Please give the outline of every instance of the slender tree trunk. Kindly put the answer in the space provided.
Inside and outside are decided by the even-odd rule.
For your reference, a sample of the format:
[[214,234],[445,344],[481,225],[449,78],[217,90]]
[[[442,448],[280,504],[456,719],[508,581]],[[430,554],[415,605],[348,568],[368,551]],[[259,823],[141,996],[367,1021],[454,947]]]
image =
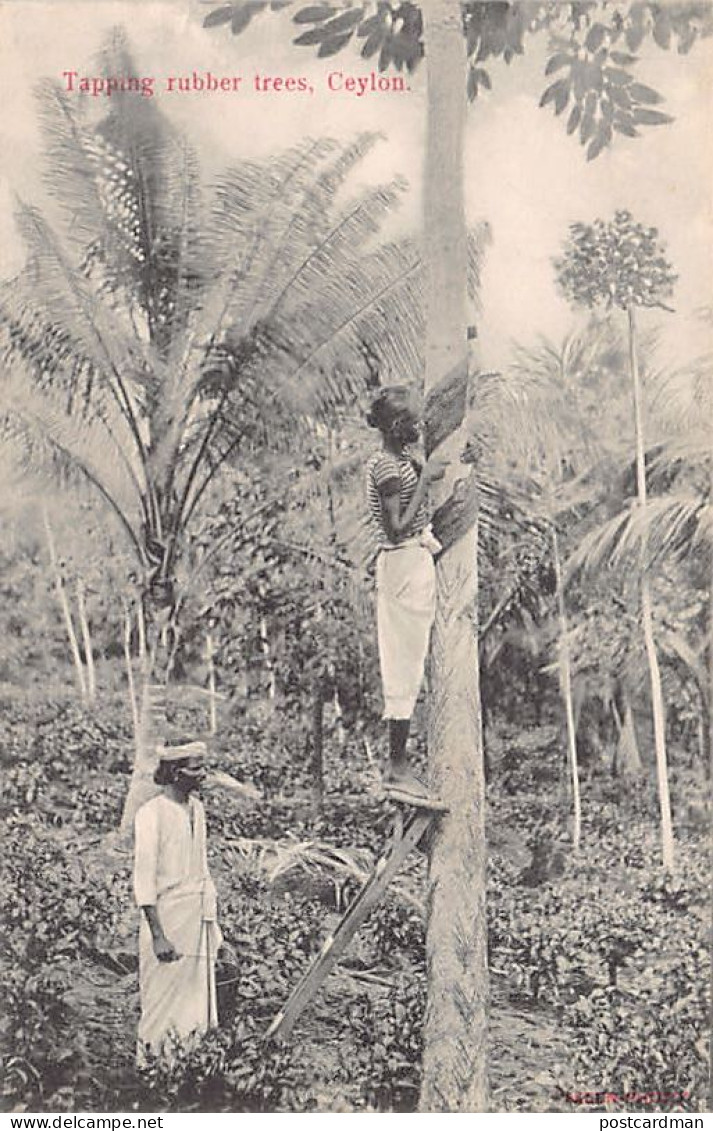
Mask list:
[[565,709],[568,746],[568,757],[572,786],[573,810],[573,847],[575,852],[579,850],[581,835],[581,807],[578,759],[572,690],[570,654],[560,555],[556,530],[553,524],[551,531],[556,588],[559,630],[559,655],[560,683]]
[[339,693],[339,687],[335,684],[332,700],[333,710],[338,732],[338,741],[342,754],[345,750],[347,745],[347,734],[344,719],[344,714],[340,700]]
[[214,654],[212,634],[209,631],[206,635],[206,656],[208,671],[209,709],[209,726],[211,735],[217,733],[217,714]]
[[640,776],[642,769],[642,764],[638,744],[632,707],[627,697],[624,707],[624,713],[620,720],[620,732],[618,738],[617,759],[623,773],[630,776]]
[[705,718],[706,704],[702,701],[701,710],[696,720],[696,751],[692,750],[691,756],[689,762],[689,767],[692,771],[699,761],[705,775],[706,771],[706,764],[708,748],[709,745],[706,734],[706,722]]
[[142,598],[137,601],[137,621],[138,643],[138,654],[142,670],[146,660],[146,628],[145,613]]
[[72,617],[63,574],[57,558],[53,534],[46,508],[43,508],[43,519],[46,535],[51,566],[54,577],[55,587],[62,611],[66,629],[79,692],[82,699],[86,701],[87,695],[87,689],[80,651]]
[[[428,995],[424,1033],[423,1077],[419,1107],[422,1112],[470,1112],[487,1110],[487,929],[485,909],[485,870],[484,783],[477,652],[477,529],[473,526],[441,556],[437,569],[437,608],[432,641],[429,723],[429,765],[431,786],[450,807],[438,821],[430,855],[427,942]],[[450,375],[466,375],[466,240],[463,157],[466,102],[466,52],[459,0],[429,0],[423,5],[428,89],[428,112],[424,188],[424,257],[427,307],[426,392],[433,395]],[[459,464],[455,435],[465,410],[465,398],[447,421],[439,419],[428,446],[438,445]],[[445,479],[441,494],[449,493],[454,475]]]
[[83,580],[78,576],[76,583],[76,593],[78,614],[85,656],[87,697],[89,703],[93,703],[96,696],[96,679],[90,628],[86,611],[85,591]]
[[324,687],[323,676],[321,672],[313,679],[312,692],[310,763],[310,772],[313,808],[317,812],[322,812],[324,801],[324,765],[323,760],[324,738]]
[[155,724],[155,707],[151,684],[143,678],[141,689],[133,770],[124,806],[121,823],[121,832],[128,833],[132,829],[134,817],[138,808],[159,791],[153,782],[153,774],[156,763],[155,748],[157,744],[157,734]]
[[167,628],[165,638],[167,655],[165,669],[165,682],[169,683],[173,677],[175,672],[178,650],[181,643],[181,633],[178,625],[174,623],[170,628]]
[[[665,715],[658,658],[654,639],[652,606],[648,566],[648,542],[644,526],[640,562],[640,585],[642,624],[650,677],[658,789],[660,810],[663,866],[668,872],[674,869],[674,843],[670,803],[665,735]],[[636,464],[638,505],[645,510],[647,501],[642,393],[638,362],[635,310],[633,306],[628,309],[629,327],[630,366],[633,388],[636,438]]]
[[272,661],[270,645],[267,627],[267,619],[263,614],[260,619],[260,643],[263,659],[264,671],[266,671],[268,676],[267,695],[270,702],[274,701],[276,694],[276,690],[274,669]]
[[642,624],[649,669],[652,699],[656,761],[661,823],[662,849],[662,860],[664,868],[668,871],[672,871],[675,863],[674,842],[668,780],[667,758],[665,738],[665,713],[660,672],[653,630],[653,616],[648,573],[645,569],[641,579],[641,594]]
[[135,744],[138,744],[139,732],[139,717],[131,653],[131,619],[128,606],[124,604],[124,620],[123,647],[127,676],[127,680]]

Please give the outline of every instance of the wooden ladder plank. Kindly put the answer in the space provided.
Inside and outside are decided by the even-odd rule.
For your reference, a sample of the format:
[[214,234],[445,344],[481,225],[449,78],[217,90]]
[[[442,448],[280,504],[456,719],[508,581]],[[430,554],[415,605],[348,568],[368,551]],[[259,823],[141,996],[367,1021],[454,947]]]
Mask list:
[[370,876],[348,909],[335,930],[325,941],[322,948],[296,986],[282,1010],[276,1015],[265,1035],[283,1040],[287,1038],[300,1014],[317,992],[359,928],[377,903],[381,900],[389,884],[395,877],[406,858],[419,842],[431,821],[440,814],[428,809],[415,814],[407,820],[402,835],[396,839],[388,852],[380,858]]

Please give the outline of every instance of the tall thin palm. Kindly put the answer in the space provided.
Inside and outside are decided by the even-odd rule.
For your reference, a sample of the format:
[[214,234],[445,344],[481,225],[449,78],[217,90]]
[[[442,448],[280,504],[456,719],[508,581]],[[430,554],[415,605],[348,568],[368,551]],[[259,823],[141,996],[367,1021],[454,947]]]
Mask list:
[[[713,404],[711,400],[713,364],[712,356],[703,356],[672,371],[658,372],[651,384],[651,412],[655,429],[646,457],[646,506],[625,506],[603,524],[598,525],[582,540],[572,564],[597,569],[603,565],[625,567],[638,559],[645,548],[650,570],[674,566],[685,570],[690,581],[708,588],[708,629],[700,645],[660,626],[660,648],[685,665],[699,691],[704,722],[711,742],[711,704],[713,700],[713,605],[711,567],[713,556],[713,435]],[[706,677],[705,650],[708,654]]]
[[591,504],[591,486],[585,482],[587,474],[601,456],[601,448],[587,404],[587,391],[616,358],[617,344],[606,323],[591,323],[583,330],[569,334],[559,347],[543,339],[536,348],[518,348],[506,375],[512,408],[507,436],[510,447],[530,479],[534,494],[533,507],[546,529],[554,575],[560,683],[566,724],[568,758],[571,778],[573,811],[572,839],[575,851],[579,848],[581,833],[581,802],[575,714],[572,686],[572,661],[569,626],[566,607],[560,534],[562,518],[584,503]]
[[[676,277],[659,244],[657,230],[637,223],[628,211],[620,210],[607,222],[597,219],[591,224],[578,223],[571,226],[569,239],[562,258],[555,263],[559,285],[571,301],[590,307],[602,305],[609,309],[615,308],[627,316],[629,371],[633,403],[636,480],[636,504],[645,514],[647,503],[644,414],[637,325],[637,310],[656,307],[671,309],[665,305],[672,293]],[[671,871],[674,864],[674,844],[669,791],[664,709],[659,662],[654,635],[647,534],[641,541],[638,565],[640,585],[641,620],[649,667],[661,824],[662,856],[664,868]]]

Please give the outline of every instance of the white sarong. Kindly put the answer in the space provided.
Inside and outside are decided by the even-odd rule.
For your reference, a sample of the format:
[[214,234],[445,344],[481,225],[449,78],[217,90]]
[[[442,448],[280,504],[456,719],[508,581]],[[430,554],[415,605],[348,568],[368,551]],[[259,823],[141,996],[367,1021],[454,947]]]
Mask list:
[[383,690],[385,719],[408,719],[412,715],[423,678],[425,662],[435,611],[435,567],[431,551],[417,542],[410,541],[401,546],[379,552],[376,565],[378,643]]
[[150,1047],[153,1053],[169,1051],[172,1040],[183,1041],[191,1035],[205,1031],[217,1025],[217,1011],[215,977],[215,960],[221,937],[216,922],[203,917],[204,892],[185,888],[175,889],[159,899],[157,908],[165,934],[182,957],[176,961],[168,963],[159,962],[154,955],[150,930],[146,921],[141,923],[139,950],[139,972],[142,1010],[138,1033],[139,1042]]
[[205,827],[203,807],[194,797],[190,801],[190,815],[164,796],[158,796],[140,809],[136,820],[136,896],[138,905],[155,904],[164,933],[181,958],[172,962],[159,962],[154,953],[149,925],[142,915],[139,937],[139,972],[141,1015],[138,1031],[138,1059],[141,1064],[145,1048],[149,1047],[152,1054],[170,1053],[172,1042],[182,1042],[217,1025],[215,963],[222,936],[217,921],[215,887],[207,869]]

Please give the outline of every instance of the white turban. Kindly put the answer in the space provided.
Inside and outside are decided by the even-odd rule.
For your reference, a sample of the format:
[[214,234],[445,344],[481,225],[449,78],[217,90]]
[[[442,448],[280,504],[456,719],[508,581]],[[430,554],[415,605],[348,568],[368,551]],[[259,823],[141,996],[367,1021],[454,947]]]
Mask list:
[[195,741],[174,746],[156,746],[156,754],[159,760],[163,762],[169,762],[188,759],[189,758],[205,758],[207,755],[207,748],[205,743],[201,741]]

